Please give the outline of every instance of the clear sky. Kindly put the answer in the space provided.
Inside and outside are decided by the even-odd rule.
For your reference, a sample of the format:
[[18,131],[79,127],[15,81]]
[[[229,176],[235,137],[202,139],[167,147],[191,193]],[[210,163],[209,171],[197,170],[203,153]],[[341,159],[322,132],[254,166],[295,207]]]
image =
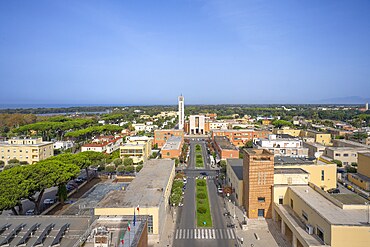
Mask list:
[[176,104],[178,94],[183,93],[186,103],[197,104],[232,103],[314,103],[323,99],[352,96],[370,97],[370,1],[366,0],[247,1],[218,1],[188,0],[156,1],[90,0],[36,1],[2,0],[0,4],[0,79],[1,91],[0,104]]

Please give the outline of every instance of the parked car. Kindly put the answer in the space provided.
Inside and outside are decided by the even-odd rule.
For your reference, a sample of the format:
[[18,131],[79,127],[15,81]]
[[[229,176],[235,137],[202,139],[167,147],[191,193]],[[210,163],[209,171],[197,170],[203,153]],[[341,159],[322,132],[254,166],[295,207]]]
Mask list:
[[337,188],[331,188],[333,189],[329,189],[327,192],[331,194],[336,194],[340,193],[340,190]]
[[25,215],[29,216],[34,215],[35,215],[35,213],[34,209],[28,209],[30,210],[26,211]]
[[187,179],[184,177],[183,179],[183,183],[186,184],[187,183]]
[[55,203],[55,200],[53,199],[48,199],[50,198],[46,199],[42,202],[45,203],[43,204],[50,205]]
[[219,187],[218,189],[218,193],[223,193],[223,188]]
[[204,176],[208,176],[207,172],[200,172],[200,175]]

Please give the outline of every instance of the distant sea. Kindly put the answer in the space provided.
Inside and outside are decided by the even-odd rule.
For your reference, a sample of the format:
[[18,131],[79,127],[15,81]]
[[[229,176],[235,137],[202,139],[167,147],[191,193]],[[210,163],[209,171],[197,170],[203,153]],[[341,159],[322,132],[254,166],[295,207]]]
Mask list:
[[115,106],[119,107],[132,106],[132,104],[0,104],[0,109],[26,109],[45,108],[61,108],[80,107],[115,107]]

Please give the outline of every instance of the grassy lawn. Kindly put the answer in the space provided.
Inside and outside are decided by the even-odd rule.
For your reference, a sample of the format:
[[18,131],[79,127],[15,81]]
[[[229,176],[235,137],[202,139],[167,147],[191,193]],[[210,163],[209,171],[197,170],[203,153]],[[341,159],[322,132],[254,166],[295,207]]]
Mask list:
[[197,225],[199,227],[212,227],[212,219],[209,202],[207,186],[207,183],[205,179],[196,179],[196,205]]
[[201,146],[197,144],[196,147],[195,153],[196,167],[199,168],[204,168],[203,156],[202,155],[202,150]]

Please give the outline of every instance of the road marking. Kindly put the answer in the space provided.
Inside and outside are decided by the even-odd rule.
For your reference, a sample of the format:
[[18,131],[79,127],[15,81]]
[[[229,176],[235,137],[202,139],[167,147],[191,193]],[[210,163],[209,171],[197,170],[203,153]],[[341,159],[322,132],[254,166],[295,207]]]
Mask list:
[[190,229],[187,229],[186,232],[186,237],[187,239],[190,238]]
[[228,238],[229,239],[231,239],[230,233],[230,229],[228,229],[226,230]]
[[205,238],[208,239],[208,229],[205,229]]
[[212,236],[214,240],[216,238],[215,229],[212,229]]
[[232,237],[232,239],[235,239],[234,231],[231,229],[230,230]]
[[180,229],[179,238],[180,239],[182,239],[182,235],[183,229]]
[[178,239],[179,229],[176,230],[176,235],[175,239]]
[[223,239],[223,232],[222,234],[223,230],[221,229],[219,229],[220,233],[220,238]]
[[190,239],[193,239],[193,231],[194,233],[193,229],[190,229]]

